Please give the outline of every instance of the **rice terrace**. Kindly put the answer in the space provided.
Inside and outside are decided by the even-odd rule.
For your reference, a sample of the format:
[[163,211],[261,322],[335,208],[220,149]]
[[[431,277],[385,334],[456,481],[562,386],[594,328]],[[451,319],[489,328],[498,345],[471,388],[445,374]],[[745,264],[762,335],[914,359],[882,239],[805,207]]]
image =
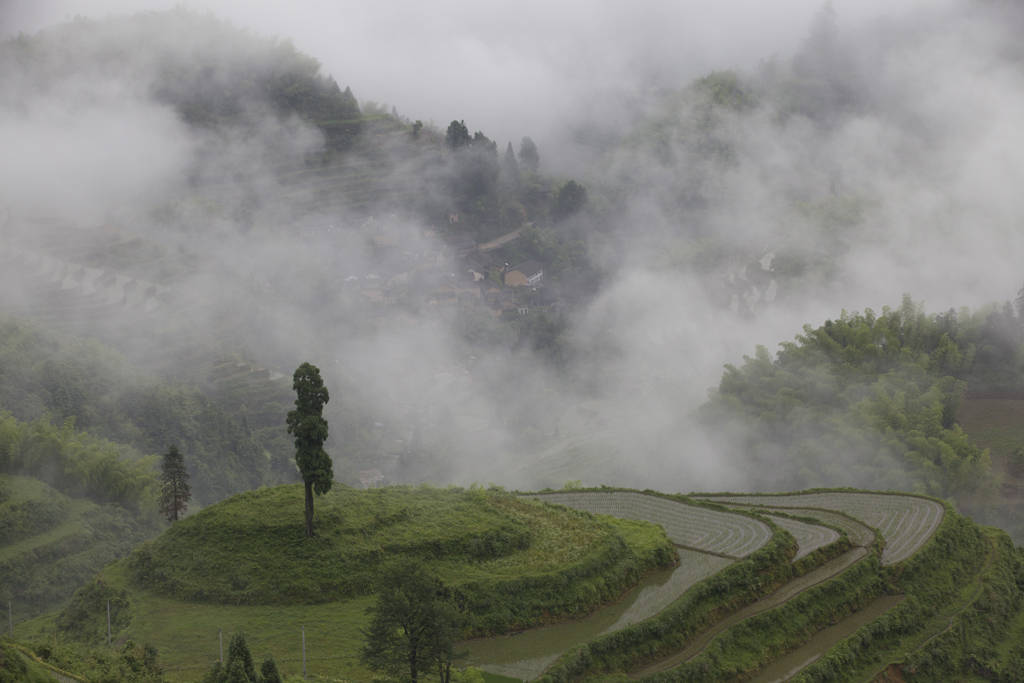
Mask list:
[[[285,486],[239,494],[181,522],[103,570],[94,584],[94,607],[114,596],[114,638],[119,642],[148,642],[158,648],[168,681],[196,681],[218,656],[218,634],[244,632],[256,656],[272,656],[285,676],[310,675],[325,680],[372,680],[357,656],[379,574],[393,557],[412,556],[444,581],[467,614],[458,665],[486,680],[735,680],[783,667],[794,681],[871,680],[896,663],[905,671],[944,671],[938,663],[948,656],[977,656],[961,651],[962,634],[979,628],[977,618],[1015,589],[1016,561],[1012,545],[1000,531],[978,527],[938,500],[905,494],[834,490],[765,495],[694,494],[687,496],[605,488],[512,494],[499,489],[389,487],[359,491],[343,487],[324,496],[318,514],[321,533],[313,546],[301,544],[300,487]],[[71,616],[67,610],[18,625],[22,638],[64,640],[69,624],[101,642],[105,626],[99,618]],[[1019,615],[1005,605],[1005,640],[1019,631]],[[55,650],[46,652],[50,666],[66,665]],[[270,547],[291,547],[298,552],[268,553]]]
[[579,682],[1024,683],[1024,145],[1019,144],[1024,103],[1024,0],[846,0],[529,3],[236,2],[229,0],[0,0],[0,140],[6,153],[0,192],[0,683],[575,683]]

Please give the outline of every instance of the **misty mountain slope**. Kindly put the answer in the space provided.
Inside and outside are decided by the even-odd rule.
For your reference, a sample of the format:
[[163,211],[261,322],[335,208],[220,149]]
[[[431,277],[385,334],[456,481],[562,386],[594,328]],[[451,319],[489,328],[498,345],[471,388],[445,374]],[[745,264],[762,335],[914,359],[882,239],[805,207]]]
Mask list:
[[67,600],[78,587],[111,561],[124,556],[137,544],[154,534],[157,526],[153,519],[139,519],[136,511],[112,504],[99,504],[82,497],[69,497],[35,478],[0,474],[0,486],[4,495],[0,507],[3,523],[0,532],[0,588],[3,600],[11,602],[14,621],[22,621],[54,608]]
[[1020,317],[1009,305],[973,313],[965,311],[928,315],[907,299],[899,309],[845,315],[814,329],[809,324],[794,342],[785,342],[774,358],[763,348],[739,366],[728,365],[717,390],[702,410],[701,418],[751,464],[750,487],[763,490],[777,489],[794,480],[808,487],[829,483],[919,491],[951,498],[980,519],[1007,527],[1016,538],[1020,528],[1011,518],[1019,499],[1013,487],[999,487],[1007,475],[1013,476],[1014,459],[1004,443],[994,469],[989,452],[977,446],[990,440],[991,425],[974,418],[969,424],[980,429],[977,440],[958,423],[958,411],[966,393],[978,396],[1017,396],[1021,390],[1024,331]]
[[[139,469],[155,477],[153,458],[139,460],[140,453],[152,456],[164,453],[173,444],[184,454],[192,479],[192,490],[197,503],[208,504],[233,493],[266,484],[292,480],[295,475],[283,420],[294,396],[285,382],[247,364],[223,363],[213,366],[205,381],[188,383],[182,377],[163,379],[141,369],[109,347],[92,340],[47,333],[27,323],[8,318],[0,321],[0,375],[4,379],[0,396],[0,410],[26,423],[69,425],[117,443],[104,446],[124,459],[140,461]],[[27,453],[23,464],[5,471],[18,473],[17,467],[44,467]]]
[[[397,477],[445,479],[489,442],[504,450],[513,439],[504,426],[544,412],[535,399],[510,401],[499,388],[513,378],[548,385],[543,364],[524,373],[537,354],[544,362],[562,357],[557,337],[566,325],[560,303],[589,297],[593,278],[573,216],[585,201],[585,189],[542,175],[536,145],[523,141],[518,157],[510,143],[500,156],[495,142],[459,123],[446,132],[384,112],[370,102],[364,110],[310,59],[278,41],[258,38],[206,16],[178,11],[66,24],[3,44],[12,78],[5,89],[4,130],[65,150],[54,168],[35,167],[26,155],[21,192],[4,195],[6,309],[62,333],[97,338],[155,374],[202,390],[259,433],[273,460],[288,456],[278,433],[266,422],[281,394],[269,385],[254,389],[274,398],[226,396],[221,383],[208,383],[228,357],[287,376],[299,359],[309,358],[331,372],[336,400],[327,415],[346,435],[338,445],[339,475],[354,483],[358,470],[378,467]],[[546,290],[537,296],[503,287],[502,269],[530,261],[543,264]],[[511,234],[499,249],[475,250],[475,242]],[[104,168],[104,174],[81,174],[81,168]],[[110,121],[132,138],[113,133]]]
[[[328,407],[337,473],[350,484],[377,471],[391,480],[480,480],[532,485],[539,472],[642,486],[668,480],[678,488],[749,488],[748,454],[692,417],[726,363],[838,312],[894,302],[906,291],[938,308],[991,301],[1019,287],[1015,255],[1022,253],[1015,180],[1024,176],[1011,144],[1019,102],[1020,56],[1011,27],[996,6],[959,5],[886,18],[848,32],[842,16],[823,9],[801,44],[751,70],[713,71],[689,83],[635,81],[616,107],[599,111],[598,135],[579,136],[582,148],[571,154],[492,140],[456,118],[445,131],[356,100],[287,43],[253,36],[218,20],[178,11],[66,24],[3,45],[16,69],[4,96],[3,123],[23,166],[4,192],[7,242],[58,256],[68,270],[40,293],[18,291],[10,305],[61,326],[81,307],[89,333],[132,354],[142,366],[204,386],[205,396],[219,402],[205,382],[229,358],[284,377],[303,359],[319,364],[336,399]],[[121,310],[103,293],[95,309],[79,296],[104,277],[131,302],[141,288],[144,315]],[[269,388],[254,409],[237,393],[224,406],[269,421],[280,393]],[[288,445],[261,422],[261,444],[284,471]],[[535,264],[542,288],[504,286],[504,274]],[[544,175],[546,168],[586,168],[585,186]],[[56,150],[44,165],[28,149]],[[928,475],[923,486],[934,491],[945,475]]]
[[627,246],[627,256],[648,260],[628,265],[698,272],[712,299],[752,310],[770,310],[765,298],[801,302],[812,292],[845,307],[869,305],[840,299],[843,291],[925,296],[934,291],[947,298],[954,288],[938,289],[940,273],[974,290],[981,286],[968,280],[972,262],[999,264],[988,280],[1001,277],[1003,292],[1018,284],[997,248],[1020,254],[1021,242],[1013,220],[1017,205],[992,173],[1019,177],[1022,169],[1018,155],[998,153],[1004,142],[1016,139],[1008,118],[1020,111],[1019,88],[1024,71],[1013,27],[1019,25],[1019,13],[1007,4],[958,3],[953,7],[907,16],[892,16],[851,33],[831,6],[822,8],[793,54],[773,56],[749,72],[717,71],[683,85],[674,84],[639,96],[627,104],[628,121],[585,151],[595,155],[593,184],[609,192],[628,227],[616,232],[616,245]]

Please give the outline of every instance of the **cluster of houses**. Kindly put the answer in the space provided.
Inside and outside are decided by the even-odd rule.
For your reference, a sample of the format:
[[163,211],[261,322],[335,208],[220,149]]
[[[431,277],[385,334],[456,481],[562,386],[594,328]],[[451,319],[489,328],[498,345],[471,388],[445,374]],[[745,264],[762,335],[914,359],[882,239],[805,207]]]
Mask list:
[[520,238],[518,229],[484,244],[478,244],[466,234],[444,237],[431,229],[412,234],[373,225],[368,231],[374,266],[371,272],[345,274],[340,281],[341,289],[375,305],[390,305],[413,301],[430,306],[455,306],[480,301],[497,316],[512,317],[527,315],[532,308],[555,306],[557,302],[549,290],[544,287],[544,267],[535,259],[512,263],[502,261],[502,248]]

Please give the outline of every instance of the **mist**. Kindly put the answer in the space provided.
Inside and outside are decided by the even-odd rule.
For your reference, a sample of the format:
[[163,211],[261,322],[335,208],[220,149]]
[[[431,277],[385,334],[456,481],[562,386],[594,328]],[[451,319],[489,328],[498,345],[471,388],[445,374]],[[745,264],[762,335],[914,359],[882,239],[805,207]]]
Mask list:
[[[1005,301],[1020,288],[1024,168],[1024,95],[1019,13],[982,2],[832,2],[654,3],[640,11],[626,3],[559,3],[439,4],[390,7],[310,2],[300,7],[226,1],[192,5],[280,45],[289,40],[358,99],[443,131],[449,120],[463,120],[504,146],[531,135],[538,143],[545,173],[572,175],[589,188],[595,211],[578,219],[589,256],[601,271],[600,287],[567,314],[570,362],[559,370],[530,350],[501,347],[483,355],[458,333],[460,313],[430,300],[382,315],[349,280],[381,275],[377,244],[397,242],[430,257],[440,273],[465,270],[428,221],[396,212],[367,217],[329,204],[317,192],[286,180],[325,143],[319,129],[254,105],[238,116],[245,125],[209,132],[188,125],[152,92],[154,65],[136,62],[66,77],[57,52],[30,66],[5,68],[0,140],[14,162],[0,170],[4,245],[35,258],[80,235],[140,236],[161,248],[167,273],[123,272],[142,283],[160,283],[159,307],[143,301],[114,320],[91,320],[92,330],[166,373],[191,376],[176,364],[194,343],[243,346],[247,357],[283,376],[305,359],[320,366],[332,391],[330,451],[344,477],[372,466],[409,481],[490,482],[512,487],[558,486],[568,480],[683,491],[757,488],[775,473],[756,470],[756,455],[729,450],[722,435],[703,434],[693,416],[721,376],[723,366],[848,310],[897,306],[906,293],[933,311]],[[0,37],[29,33],[79,15],[97,18],[165,6],[164,2],[13,3],[0,16]],[[204,43],[202,36],[155,34],[134,38],[199,60],[214,50],[244,62],[248,46]],[[712,110],[693,80],[729,69],[751,102]],[[393,182],[410,183],[422,173],[393,154]],[[28,287],[6,293],[8,309],[32,308]],[[361,454],[355,464],[345,430],[359,430]],[[98,50],[122,27],[116,21],[96,35]],[[47,277],[68,264],[32,265],[34,277]],[[723,146],[720,155],[694,143],[705,138]],[[374,163],[354,155],[353,174]],[[851,476],[827,485],[870,485]]]

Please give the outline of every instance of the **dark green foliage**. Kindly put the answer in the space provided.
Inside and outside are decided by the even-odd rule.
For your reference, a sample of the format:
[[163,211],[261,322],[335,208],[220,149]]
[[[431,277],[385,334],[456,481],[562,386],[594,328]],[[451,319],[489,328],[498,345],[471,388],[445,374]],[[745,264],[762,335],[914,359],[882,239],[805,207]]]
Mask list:
[[[76,589],[89,580],[107,563],[127,554],[133,546],[153,534],[160,524],[154,510],[151,514],[139,515],[114,505],[100,505],[79,499],[70,499],[37,479],[0,475],[0,482],[11,490],[11,497],[0,505],[0,525],[18,545],[7,548],[0,561],[0,600],[14,600],[16,613],[34,615],[67,600]],[[41,517],[22,515],[26,511],[41,511]]]
[[769,488],[785,481],[787,486],[817,486],[827,481],[879,488],[899,488],[945,496],[975,493],[993,485],[988,455],[972,444],[954,421],[956,406],[977,369],[973,326],[960,323],[946,315],[927,317],[908,298],[898,310],[885,309],[878,317],[871,311],[830,320],[814,330],[808,326],[795,342],[784,343],[775,360],[762,348],[740,368],[727,366],[717,393],[702,413],[712,429],[728,431],[733,424],[745,434],[735,446],[757,455],[763,470],[773,474],[753,485]]
[[324,385],[317,367],[304,362],[295,372],[293,378],[293,387],[297,395],[295,402],[296,408],[287,414],[287,431],[295,437],[295,460],[305,485],[305,529],[307,537],[313,537],[313,494],[321,495],[330,491],[333,481],[332,461],[322,446],[328,435],[328,423],[322,416],[323,407],[329,400],[329,393]]
[[249,425],[243,423],[214,401],[187,387],[162,384],[154,384],[125,390],[115,408],[123,418],[143,431],[135,437],[143,451],[155,453],[163,452],[168,443],[175,443],[188,453],[196,473],[193,493],[201,503],[208,504],[239,491],[253,488],[269,480],[267,461]]
[[97,644],[107,642],[107,606],[109,601],[111,634],[115,635],[122,629],[128,626],[130,619],[128,595],[126,591],[109,586],[99,578],[77,589],[70,602],[58,616],[56,620],[57,627],[66,638],[89,644]]
[[42,661],[79,676],[91,683],[163,683],[164,679],[156,649],[149,645],[139,645],[128,639],[119,650],[113,651],[105,647],[93,647],[78,643],[53,645],[40,645],[35,647],[35,653]]
[[450,680],[455,641],[459,638],[461,618],[450,592],[438,578],[423,570],[418,563],[403,562],[385,571],[376,590],[378,597],[377,603],[368,612],[374,616],[365,634],[366,643],[360,654],[361,660],[370,668],[400,679],[414,682],[428,672],[438,672],[441,682],[446,683]]
[[149,645],[138,646],[129,640],[123,645],[120,656],[121,680],[142,683],[159,683],[164,680],[162,669],[159,665],[157,649]]
[[555,198],[555,202],[552,211],[553,218],[557,221],[566,219],[581,210],[587,201],[587,192],[585,188],[573,180],[569,180],[558,189]]
[[12,645],[0,641],[0,683],[50,683],[53,679],[49,672],[35,664],[30,663],[30,661]]
[[23,500],[7,504],[0,500],[0,545],[5,545],[45,531],[65,520],[68,514],[68,506],[63,497],[44,500]]
[[76,430],[72,419],[59,427],[42,418],[28,423],[21,422],[8,414],[0,413],[0,473],[17,473],[36,477],[70,496],[90,498],[101,503],[114,503],[131,510],[140,511],[153,503],[146,500],[156,482],[151,463],[124,447]]
[[[244,400],[237,394],[252,387],[233,388],[217,383],[215,401],[196,389],[135,375],[125,359],[96,343],[47,335],[24,323],[0,317],[0,445],[0,472],[29,473],[74,496],[87,496],[101,502],[112,502],[134,509],[155,499],[156,472],[152,463],[138,462],[140,453],[162,453],[173,442],[188,453],[197,476],[192,493],[200,503],[209,504],[233,493],[263,484],[294,480],[291,471],[270,472],[263,448],[283,441],[279,408],[273,413],[273,432],[264,432],[271,420],[268,414],[251,415],[243,422],[240,402],[254,404],[252,390]],[[82,397],[73,407],[60,396],[73,393]],[[280,394],[287,396],[287,387],[282,385]],[[72,429],[89,430],[89,436]]]
[[201,683],[221,683],[227,678],[227,672],[222,663],[218,661],[213,664],[211,668],[202,679]]
[[236,632],[231,638],[226,663],[216,662],[202,679],[203,683],[280,683],[282,679],[272,658],[265,659],[258,673],[255,667],[253,658],[243,635]]
[[283,683],[275,662],[272,658],[265,659],[261,666],[260,673],[263,683]]
[[184,464],[184,458],[176,447],[172,445],[164,456],[162,465],[161,482],[160,510],[170,523],[176,521],[186,512],[191,493],[188,482],[189,476]]
[[223,683],[253,683],[253,679],[246,672],[243,662],[238,659],[230,660],[226,667],[226,675],[223,679]]
[[457,121],[453,120],[449,125],[445,137],[445,141],[449,148],[455,150],[469,145],[472,140],[464,121]]
[[256,671],[252,656],[242,634],[234,634],[229,644],[228,652],[227,667],[229,671],[229,679],[230,681],[232,669],[239,668],[245,675],[247,680],[252,681],[256,681]]

